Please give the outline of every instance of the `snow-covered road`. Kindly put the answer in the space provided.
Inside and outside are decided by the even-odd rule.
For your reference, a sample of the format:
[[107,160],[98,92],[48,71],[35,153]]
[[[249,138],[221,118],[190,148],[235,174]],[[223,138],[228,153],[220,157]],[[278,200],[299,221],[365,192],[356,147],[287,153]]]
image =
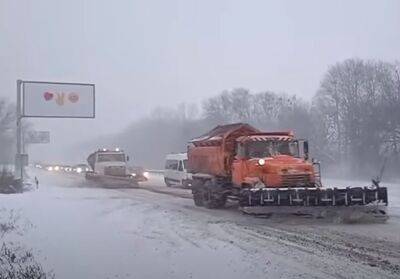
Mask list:
[[[233,207],[222,210],[211,210],[195,207],[190,199],[186,198],[187,190],[175,189],[182,196],[166,195],[141,189],[108,189],[88,187],[84,177],[38,171],[41,189],[19,195],[0,195],[1,208],[17,210],[24,219],[33,225],[21,234],[10,236],[14,241],[18,241],[31,248],[47,270],[53,270],[57,278],[257,278],[400,278],[400,217],[396,215],[384,224],[336,224],[304,218],[276,218],[264,219],[243,215]],[[143,186],[165,189],[159,177],[154,177]]]

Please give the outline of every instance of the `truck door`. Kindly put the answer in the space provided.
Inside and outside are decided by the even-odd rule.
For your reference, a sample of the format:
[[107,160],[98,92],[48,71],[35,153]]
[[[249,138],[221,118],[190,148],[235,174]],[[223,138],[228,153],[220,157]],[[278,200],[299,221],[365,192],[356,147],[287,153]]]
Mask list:
[[179,162],[177,174],[177,178],[179,181],[179,183],[182,183],[182,181],[185,177],[184,167],[183,160],[179,160]]
[[165,178],[172,182],[176,182],[177,171],[178,167],[178,161],[173,159],[167,159],[166,162],[164,174]]
[[179,170],[178,172],[179,165],[179,161],[177,160],[172,160],[171,171],[171,177],[174,183],[179,183]]
[[240,186],[243,182],[244,178],[244,168],[246,168],[246,156],[244,146],[243,144],[237,144],[236,149],[236,153],[232,163],[232,180],[233,184]]

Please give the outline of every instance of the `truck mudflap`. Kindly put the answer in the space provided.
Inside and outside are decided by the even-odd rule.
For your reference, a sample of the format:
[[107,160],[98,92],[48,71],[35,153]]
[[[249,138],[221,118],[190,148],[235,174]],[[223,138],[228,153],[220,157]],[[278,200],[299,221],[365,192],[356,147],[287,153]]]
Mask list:
[[348,187],[346,188],[279,188],[275,189],[271,188],[249,188],[241,190],[239,200],[240,207],[267,206],[300,206],[313,207],[330,206],[334,207],[359,206],[363,206],[371,204],[388,206],[388,202],[387,187]]

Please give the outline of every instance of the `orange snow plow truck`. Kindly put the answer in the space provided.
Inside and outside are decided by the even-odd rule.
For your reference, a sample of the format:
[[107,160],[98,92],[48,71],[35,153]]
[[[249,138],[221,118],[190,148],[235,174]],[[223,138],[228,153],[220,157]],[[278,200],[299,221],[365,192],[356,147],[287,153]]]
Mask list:
[[[224,206],[228,198],[238,200],[241,208],[275,206],[298,207],[307,207],[326,206],[335,207],[377,205],[387,205],[387,189],[376,184],[370,187],[325,188],[321,185],[319,164],[309,159],[308,144],[306,140],[296,139],[293,132],[262,132],[248,124],[238,123],[218,126],[206,134],[189,142],[188,149],[188,171],[192,173],[193,182],[192,191],[195,205],[210,208],[219,208]],[[380,214],[386,214],[385,210],[379,209]]]

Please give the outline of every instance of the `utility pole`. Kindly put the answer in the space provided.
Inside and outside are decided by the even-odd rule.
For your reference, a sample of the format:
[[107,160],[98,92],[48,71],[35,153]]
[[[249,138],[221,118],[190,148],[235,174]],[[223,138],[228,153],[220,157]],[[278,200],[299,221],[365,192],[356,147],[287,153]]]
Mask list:
[[17,80],[17,99],[16,118],[16,122],[17,128],[16,132],[17,142],[16,150],[15,167],[15,175],[21,179],[22,181],[23,177],[23,172],[22,151],[22,129],[21,122],[22,118],[21,105],[21,90],[22,80]]

